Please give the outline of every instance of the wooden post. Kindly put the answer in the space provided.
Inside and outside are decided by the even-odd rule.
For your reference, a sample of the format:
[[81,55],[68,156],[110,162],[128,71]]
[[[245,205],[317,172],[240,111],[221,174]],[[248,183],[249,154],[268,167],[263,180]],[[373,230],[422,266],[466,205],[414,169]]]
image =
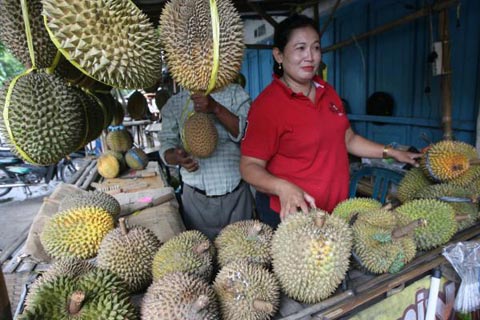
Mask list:
[[0,320],[13,320],[12,316],[10,303],[8,294],[5,281],[3,274],[3,273],[0,269]]
[[442,121],[445,140],[453,140],[452,127],[452,102],[451,73],[450,54],[449,31],[449,22],[447,9],[443,9],[439,14],[439,25],[440,39],[442,43],[442,67],[441,84],[442,108],[443,112]]

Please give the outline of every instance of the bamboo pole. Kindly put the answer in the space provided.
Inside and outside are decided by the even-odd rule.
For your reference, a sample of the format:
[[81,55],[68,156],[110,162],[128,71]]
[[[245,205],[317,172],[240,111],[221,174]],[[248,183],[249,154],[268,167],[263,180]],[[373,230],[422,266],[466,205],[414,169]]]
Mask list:
[[445,140],[453,140],[452,127],[452,96],[451,73],[449,33],[449,26],[448,11],[445,9],[439,13],[439,25],[440,39],[442,43],[442,71],[441,80],[442,112],[443,110],[442,122]]

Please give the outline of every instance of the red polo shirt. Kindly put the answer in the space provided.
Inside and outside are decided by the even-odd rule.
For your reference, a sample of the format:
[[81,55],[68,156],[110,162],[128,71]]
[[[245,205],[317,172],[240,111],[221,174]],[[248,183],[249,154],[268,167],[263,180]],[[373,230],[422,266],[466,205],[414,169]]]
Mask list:
[[[266,170],[272,174],[293,183],[314,197],[318,208],[331,212],[339,202],[348,197],[349,170],[348,156],[345,141],[345,132],[350,127],[341,99],[330,85],[318,77],[314,78],[316,93],[315,104],[302,94],[295,93],[276,77],[272,82],[254,101],[249,111],[247,127],[241,146],[241,155],[257,158],[267,161]],[[280,213],[280,204],[278,196],[270,196],[270,208]]]

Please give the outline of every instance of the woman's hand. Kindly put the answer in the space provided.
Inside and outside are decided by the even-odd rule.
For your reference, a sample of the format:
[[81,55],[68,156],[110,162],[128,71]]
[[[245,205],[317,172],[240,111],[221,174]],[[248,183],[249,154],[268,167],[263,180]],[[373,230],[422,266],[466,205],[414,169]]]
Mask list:
[[315,201],[313,197],[295,185],[285,180],[279,188],[278,195],[280,199],[281,208],[280,215],[281,221],[288,215],[297,212],[299,207],[303,213],[308,213],[310,207],[315,209]]
[[418,168],[419,164],[416,159],[417,159],[421,158],[423,154],[421,153],[417,153],[405,151],[394,149],[389,149],[387,154],[388,156],[393,158],[398,161],[404,163],[408,163]]
[[174,153],[176,160],[179,165],[187,170],[187,171],[192,172],[193,172],[199,169],[198,163],[195,159],[191,158],[193,157],[187,153],[184,149],[180,148],[175,148]]

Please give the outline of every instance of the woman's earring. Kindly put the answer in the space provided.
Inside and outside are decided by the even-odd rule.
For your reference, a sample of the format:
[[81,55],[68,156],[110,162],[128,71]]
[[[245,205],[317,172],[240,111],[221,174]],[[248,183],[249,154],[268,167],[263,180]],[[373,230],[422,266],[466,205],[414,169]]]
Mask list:
[[283,64],[279,63],[279,70],[282,70],[282,65]]

